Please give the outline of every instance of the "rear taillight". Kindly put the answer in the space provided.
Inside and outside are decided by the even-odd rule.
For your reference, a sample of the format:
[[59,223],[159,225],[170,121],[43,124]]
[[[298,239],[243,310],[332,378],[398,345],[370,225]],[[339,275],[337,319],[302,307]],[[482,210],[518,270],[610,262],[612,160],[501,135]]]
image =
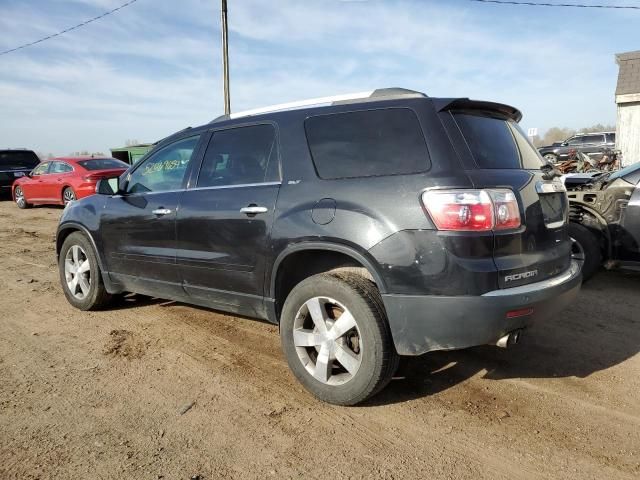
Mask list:
[[481,231],[510,229],[519,227],[521,222],[517,200],[513,192],[507,189],[475,190],[435,190],[424,192],[422,198],[424,206],[439,230],[470,231]]

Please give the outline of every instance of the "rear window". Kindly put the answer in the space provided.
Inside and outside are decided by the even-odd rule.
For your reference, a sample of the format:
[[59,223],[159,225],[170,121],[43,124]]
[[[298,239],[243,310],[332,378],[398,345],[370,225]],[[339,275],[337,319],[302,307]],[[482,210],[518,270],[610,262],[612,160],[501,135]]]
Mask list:
[[517,123],[499,118],[465,113],[455,113],[453,115],[467,143],[478,167],[485,169],[539,169],[544,163],[538,152],[529,141]]
[[0,151],[0,169],[6,169],[10,170],[19,169],[32,169],[39,164],[39,159],[33,151]]
[[128,164],[116,159],[90,159],[90,160],[77,161],[79,165],[88,170],[103,170],[112,169],[127,168],[130,166]]
[[397,108],[332,114],[308,118],[305,122],[305,128],[310,150],[317,173],[322,179],[332,179],[407,174],[425,172],[430,166],[428,151],[418,119],[412,110]]

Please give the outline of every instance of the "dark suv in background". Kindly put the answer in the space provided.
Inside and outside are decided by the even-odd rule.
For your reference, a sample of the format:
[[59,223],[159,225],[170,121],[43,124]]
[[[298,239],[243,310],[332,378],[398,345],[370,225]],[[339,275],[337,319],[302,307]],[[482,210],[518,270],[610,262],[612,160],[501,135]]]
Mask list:
[[362,94],[288,104],[220,117],[204,126],[184,130],[166,139],[118,179],[100,180],[97,194],[68,205],[60,221],[56,242],[62,288],[70,304],[85,310],[105,307],[114,294],[137,292],[262,319],[279,324],[283,350],[292,371],[302,384],[320,399],[342,405],[359,403],[382,389],[394,374],[400,356],[486,344],[511,345],[530,322],[551,316],[574,298],[581,282],[580,264],[571,258],[571,241],[567,233],[568,205],[564,185],[540,171],[544,162],[519,128],[520,111],[505,105],[459,98],[430,98],[422,93],[400,89],[384,89]]
[[600,160],[606,151],[614,150],[615,146],[615,132],[603,132],[599,133],[583,133],[577,134],[569,138],[562,142],[555,143],[552,145],[539,148],[539,152],[545,159],[554,163],[568,159],[572,151],[579,150],[595,160]]
[[0,195],[7,196],[11,196],[12,185],[15,180],[29,174],[40,162],[39,158],[33,151],[25,149],[6,149],[0,151]]

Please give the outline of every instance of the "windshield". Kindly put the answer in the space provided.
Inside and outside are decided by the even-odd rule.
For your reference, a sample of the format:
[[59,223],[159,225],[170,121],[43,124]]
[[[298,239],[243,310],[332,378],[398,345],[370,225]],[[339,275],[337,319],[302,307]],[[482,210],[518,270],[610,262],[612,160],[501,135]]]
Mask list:
[[516,122],[475,112],[471,113],[455,113],[454,117],[472,153],[478,167],[485,169],[540,169],[544,162],[537,151],[529,141]]
[[107,158],[101,159],[95,159],[85,160],[77,162],[80,166],[88,170],[96,170],[119,169],[125,169],[129,167],[129,165],[121,161],[115,159]]
[[19,169],[30,170],[39,164],[39,159],[33,151],[0,151],[0,170],[17,170]]

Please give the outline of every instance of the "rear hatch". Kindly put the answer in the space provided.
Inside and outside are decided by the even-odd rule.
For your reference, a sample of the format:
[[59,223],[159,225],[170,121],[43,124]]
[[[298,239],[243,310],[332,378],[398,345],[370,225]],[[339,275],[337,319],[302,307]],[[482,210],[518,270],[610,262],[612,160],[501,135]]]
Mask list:
[[27,150],[0,150],[0,184],[5,185],[9,185],[13,183],[14,179],[22,176],[30,172],[39,163],[39,159],[33,151]]
[[521,222],[520,227],[503,230],[494,230],[493,258],[498,271],[498,288],[509,288],[539,281],[555,276],[569,268],[571,259],[571,241],[568,235],[568,201],[565,190],[559,178],[545,179],[541,170],[544,161],[519,127],[520,114],[517,110],[501,105],[467,100],[461,103],[454,103],[441,114],[462,160],[467,174],[477,189],[511,189],[517,198]]

